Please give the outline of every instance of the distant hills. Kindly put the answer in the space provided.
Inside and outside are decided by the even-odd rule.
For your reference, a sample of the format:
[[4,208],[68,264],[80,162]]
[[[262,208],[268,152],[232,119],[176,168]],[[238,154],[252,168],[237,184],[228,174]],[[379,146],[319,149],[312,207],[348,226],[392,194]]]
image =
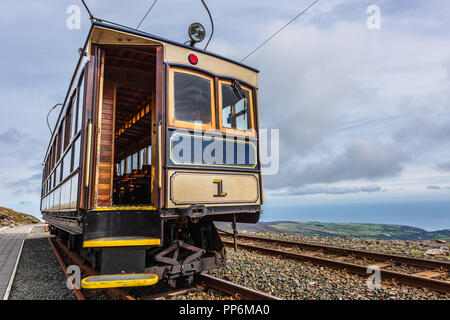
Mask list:
[[[428,231],[419,228],[399,225],[381,224],[338,223],[306,222],[282,221],[275,221],[271,222],[260,222],[256,224],[252,224],[238,223],[238,230],[245,230],[250,232],[267,233],[285,233],[298,234],[306,236],[348,237],[375,239],[394,240],[423,240],[450,239],[450,229],[434,231]],[[217,227],[223,229],[231,229],[230,223],[216,222]]]
[[30,215],[7,208],[3,207],[0,206],[0,228],[4,227],[8,227],[20,225],[25,224],[40,223],[40,220]]

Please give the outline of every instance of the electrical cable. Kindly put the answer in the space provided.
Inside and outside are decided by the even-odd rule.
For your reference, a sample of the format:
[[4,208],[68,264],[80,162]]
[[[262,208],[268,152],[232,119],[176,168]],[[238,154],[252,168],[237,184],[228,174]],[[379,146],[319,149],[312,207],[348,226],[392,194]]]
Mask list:
[[264,45],[273,38],[291,23],[304,13],[307,11],[318,2],[320,1],[318,0],[316,0],[307,7],[304,9],[299,13],[285,25],[271,36],[267,39],[261,44],[252,51],[245,57],[239,62],[242,62]]
[[139,29],[140,26],[146,18],[147,16],[153,8],[158,0],[155,0],[147,12],[141,20],[137,27],[135,28],[138,29]]
[[211,23],[212,29],[211,34],[207,43],[204,49],[205,52],[207,48],[214,33],[214,24],[212,16],[209,9],[204,1],[205,0],[201,0],[201,1],[207,12],[209,16]]
[[53,132],[50,126],[49,121],[49,116],[52,111],[58,106],[62,106],[63,104],[61,103],[57,103],[59,104],[54,105],[49,111],[47,115],[47,124],[50,131],[51,136],[53,133]]
[[81,0],[90,17],[91,20],[95,19],[88,7],[84,0]]

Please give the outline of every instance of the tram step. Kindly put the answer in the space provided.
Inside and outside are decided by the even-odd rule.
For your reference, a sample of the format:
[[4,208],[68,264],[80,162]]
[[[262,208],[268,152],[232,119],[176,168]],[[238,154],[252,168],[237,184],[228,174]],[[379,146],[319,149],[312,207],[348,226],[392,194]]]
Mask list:
[[87,240],[83,242],[83,247],[87,248],[88,247],[110,247],[133,246],[147,246],[160,245],[160,239],[155,238],[139,237],[109,237],[107,238],[103,238],[93,239]]
[[148,286],[156,284],[158,281],[158,276],[154,274],[146,273],[141,273],[139,274],[120,274],[104,275],[87,277],[82,280],[81,284],[82,288],[89,289],[114,288],[123,287],[129,287]]

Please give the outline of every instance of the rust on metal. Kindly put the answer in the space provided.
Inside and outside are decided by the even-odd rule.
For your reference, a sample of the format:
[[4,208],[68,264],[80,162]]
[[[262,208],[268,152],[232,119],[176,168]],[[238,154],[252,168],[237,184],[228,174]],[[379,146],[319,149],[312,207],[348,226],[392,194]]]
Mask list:
[[185,295],[196,292],[202,291],[204,290],[204,286],[199,285],[192,288],[177,289],[175,290],[160,293],[149,295],[150,296],[139,297],[138,300],[162,300],[168,297],[171,297],[181,295]]
[[[67,272],[67,268],[58,251],[49,236],[48,238],[49,242],[61,267],[65,275],[66,275],[67,279],[70,279],[70,275]],[[77,299],[80,300],[85,300],[85,298],[81,291],[75,286],[74,282],[72,282],[72,288]]]
[[413,274],[416,276],[430,278],[432,278],[444,276],[448,273],[442,271],[436,270],[432,270],[430,271],[426,271],[420,272]]
[[386,267],[394,265],[392,264],[394,263],[387,262],[383,263],[385,262],[379,262],[381,263],[376,263],[369,265],[372,266],[376,267],[380,269],[381,269]]
[[229,281],[208,275],[204,274],[198,275],[198,280],[203,283],[207,286],[232,295],[235,299],[252,300],[282,300],[281,298],[259,291],[236,284]]
[[[72,252],[58,239],[54,238],[55,244],[63,251],[65,255],[77,265],[78,265],[83,272],[88,276],[94,276],[99,274],[96,271],[82,262],[81,259]],[[106,289],[106,293],[113,299],[118,300],[116,299],[127,300],[136,300],[134,298],[123,290],[116,288]],[[49,238],[49,240],[52,244],[53,240]]]

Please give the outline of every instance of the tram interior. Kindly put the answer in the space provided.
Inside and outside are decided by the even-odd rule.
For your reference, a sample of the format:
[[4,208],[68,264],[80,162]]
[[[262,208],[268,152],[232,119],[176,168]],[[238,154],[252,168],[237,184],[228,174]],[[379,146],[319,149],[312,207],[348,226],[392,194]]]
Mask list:
[[155,90],[156,57],[154,48],[150,47],[126,46],[122,47],[113,46],[105,48],[105,56],[104,81],[113,83],[115,88],[114,137],[114,161],[112,195],[112,205],[151,204],[152,167],[151,162],[151,129],[152,123],[151,119]]

